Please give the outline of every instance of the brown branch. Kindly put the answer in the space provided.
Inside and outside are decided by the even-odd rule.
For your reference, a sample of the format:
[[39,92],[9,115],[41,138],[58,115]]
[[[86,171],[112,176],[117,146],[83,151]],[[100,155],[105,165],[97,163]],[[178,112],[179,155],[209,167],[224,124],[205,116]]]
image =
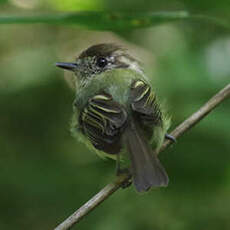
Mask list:
[[[230,98],[230,84],[229,84],[226,86],[216,94],[205,104],[196,112],[174,129],[170,134],[171,135],[176,138],[177,138],[193,127],[195,125],[202,119],[206,116],[216,107],[223,101],[228,98]],[[172,143],[168,140],[166,140],[162,146],[160,151],[162,151],[170,145]]]
[[[91,211],[106,199],[116,191],[126,182],[129,180],[128,176],[124,176],[117,178],[115,182],[111,183],[106,186],[98,193],[82,206],[63,222],[53,230],[66,230],[78,222]],[[228,85],[211,98],[208,102],[192,115],[182,123],[174,130],[169,134],[177,138],[195,125],[202,119],[206,116],[218,105],[223,101],[228,98],[230,98],[230,83]],[[166,140],[163,145],[160,151],[164,150],[172,143],[168,140]]]

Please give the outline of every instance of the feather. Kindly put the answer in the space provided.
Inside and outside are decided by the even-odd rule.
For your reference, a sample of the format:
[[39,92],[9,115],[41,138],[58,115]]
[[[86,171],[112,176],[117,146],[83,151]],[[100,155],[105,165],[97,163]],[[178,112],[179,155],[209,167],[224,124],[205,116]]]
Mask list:
[[134,184],[138,192],[148,191],[151,187],[164,187],[168,185],[169,180],[166,172],[159,160],[156,153],[152,151],[143,134],[137,122],[131,120],[125,132],[125,139],[131,162],[131,169],[133,177]]
[[100,93],[102,94],[98,94],[91,98],[81,113],[79,119],[80,128],[82,131],[91,142],[96,149],[103,151],[109,154],[118,154],[121,150],[121,136],[126,125],[127,115],[126,111],[124,107],[118,103],[114,101],[110,95],[104,92]]

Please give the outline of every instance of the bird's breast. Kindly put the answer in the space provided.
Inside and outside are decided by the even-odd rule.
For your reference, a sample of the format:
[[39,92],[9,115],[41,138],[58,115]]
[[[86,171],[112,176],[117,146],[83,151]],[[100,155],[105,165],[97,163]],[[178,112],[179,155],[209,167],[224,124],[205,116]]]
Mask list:
[[143,79],[143,76],[139,74],[139,73],[129,69],[114,69],[116,70],[107,71],[101,74],[94,76],[84,88],[79,89],[79,90],[76,94],[76,101],[80,109],[86,104],[89,99],[96,95],[102,93],[100,92],[105,92],[111,95],[114,101],[116,101],[121,104],[125,106],[126,106],[128,101],[130,89],[130,87],[133,81],[137,79]]
[[106,84],[104,88],[104,91],[108,93],[112,96],[114,100],[123,105],[127,105],[128,100],[129,96],[130,90],[131,85],[134,80],[143,78],[140,74],[132,70],[128,69],[116,69],[105,74],[102,80]]

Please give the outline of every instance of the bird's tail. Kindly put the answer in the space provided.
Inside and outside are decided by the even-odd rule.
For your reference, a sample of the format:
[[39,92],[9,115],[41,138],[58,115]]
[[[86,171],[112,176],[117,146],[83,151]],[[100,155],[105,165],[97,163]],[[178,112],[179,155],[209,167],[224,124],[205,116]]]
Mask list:
[[156,187],[167,186],[169,180],[166,172],[164,168],[157,157],[157,153],[153,152],[153,151],[147,141],[142,134],[141,130],[138,125],[132,120],[126,129],[125,134],[125,138],[129,155],[131,162],[131,169],[133,177],[133,181],[137,191],[139,192],[146,191],[152,187]]

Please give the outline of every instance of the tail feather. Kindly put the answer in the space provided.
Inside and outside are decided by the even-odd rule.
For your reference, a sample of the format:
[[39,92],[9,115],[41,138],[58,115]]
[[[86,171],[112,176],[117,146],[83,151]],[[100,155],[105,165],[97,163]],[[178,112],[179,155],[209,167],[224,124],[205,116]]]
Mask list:
[[138,192],[146,191],[152,187],[156,187],[167,186],[169,180],[166,172],[164,168],[157,157],[157,154],[153,152],[149,145],[143,136],[141,131],[137,124],[136,125],[133,120],[129,125],[126,130],[126,140],[131,162],[131,169],[132,171],[134,184]]

